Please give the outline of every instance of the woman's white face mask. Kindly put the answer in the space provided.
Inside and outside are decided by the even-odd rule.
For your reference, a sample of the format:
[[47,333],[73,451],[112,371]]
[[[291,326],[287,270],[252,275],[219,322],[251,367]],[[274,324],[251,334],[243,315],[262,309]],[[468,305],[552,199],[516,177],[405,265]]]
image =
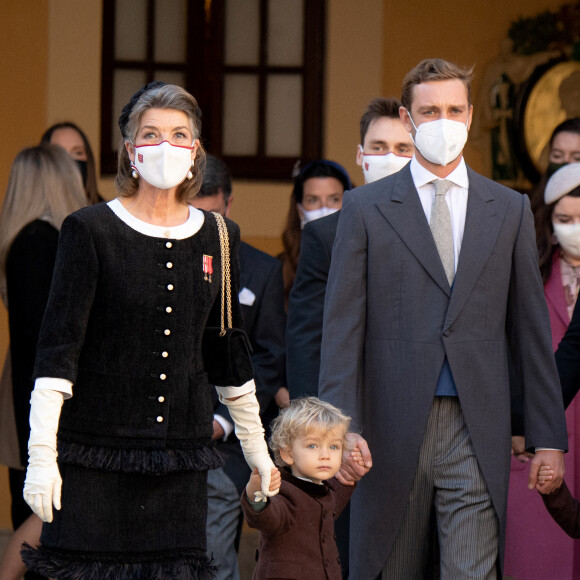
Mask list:
[[580,223],[566,224],[552,223],[554,233],[558,243],[566,254],[575,259],[580,259]]
[[170,189],[177,186],[184,181],[187,177],[191,179],[190,171],[193,165],[192,152],[195,142],[190,146],[173,145],[167,141],[162,141],[161,143],[152,145],[135,145],[135,158],[133,166],[142,178],[150,184],[160,189]]
[[301,228],[303,229],[306,224],[307,223],[334,213],[339,210],[337,208],[331,208],[324,206],[320,208],[312,210],[305,210],[301,203],[299,205],[301,213]]

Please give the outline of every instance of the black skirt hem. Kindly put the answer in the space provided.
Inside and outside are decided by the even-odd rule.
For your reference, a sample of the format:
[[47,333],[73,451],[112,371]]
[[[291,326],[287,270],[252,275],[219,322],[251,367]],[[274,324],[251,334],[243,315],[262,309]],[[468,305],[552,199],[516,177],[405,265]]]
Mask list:
[[184,550],[170,556],[165,552],[158,552],[138,554],[98,554],[86,552],[60,550],[39,546],[35,549],[25,542],[21,551],[22,560],[29,570],[45,576],[59,580],[213,580],[218,568],[201,552]]
[[172,450],[160,449],[120,449],[105,447],[95,447],[59,439],[58,444],[59,462],[88,468],[114,472],[134,473],[158,475],[182,471],[203,471],[220,467],[224,464],[224,455],[212,444],[191,449],[176,449]]

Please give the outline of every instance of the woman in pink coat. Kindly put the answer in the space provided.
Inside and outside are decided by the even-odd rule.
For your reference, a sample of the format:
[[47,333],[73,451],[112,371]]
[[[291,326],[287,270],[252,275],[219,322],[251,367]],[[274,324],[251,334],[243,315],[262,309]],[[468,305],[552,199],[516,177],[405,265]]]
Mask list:
[[[544,203],[539,206],[535,216],[540,265],[551,323],[553,348],[556,349],[570,322],[580,285],[580,163],[571,163],[560,168],[548,179],[544,195]],[[545,509],[540,495],[527,487],[529,454],[523,453],[512,458],[507,516],[505,574],[519,580],[529,580],[551,578],[565,579],[580,578],[580,545],[564,535]],[[565,456],[566,480],[574,497],[580,495],[580,398],[576,397],[569,406],[566,414],[569,442],[569,451]],[[580,147],[580,135],[576,134],[579,151]]]

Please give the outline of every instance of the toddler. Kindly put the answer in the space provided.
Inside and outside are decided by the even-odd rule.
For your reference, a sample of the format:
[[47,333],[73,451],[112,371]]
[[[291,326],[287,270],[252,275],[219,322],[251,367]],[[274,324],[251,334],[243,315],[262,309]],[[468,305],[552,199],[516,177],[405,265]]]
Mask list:
[[341,580],[342,576],[340,561],[334,537],[334,521],[348,503],[354,487],[340,484],[334,477],[340,469],[343,452],[350,453],[354,460],[364,466],[359,448],[346,449],[346,439],[351,419],[335,407],[314,397],[291,400],[290,406],[282,411],[272,424],[272,433],[270,443],[282,480],[278,495],[268,498],[261,496],[261,479],[256,470],[252,474],[242,497],[242,508],[248,524],[260,531],[259,550],[253,580],[276,578]]

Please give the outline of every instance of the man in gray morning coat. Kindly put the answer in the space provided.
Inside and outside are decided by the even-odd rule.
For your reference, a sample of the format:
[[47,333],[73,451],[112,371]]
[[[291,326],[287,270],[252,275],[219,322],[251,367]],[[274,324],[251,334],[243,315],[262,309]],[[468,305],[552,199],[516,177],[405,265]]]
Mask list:
[[[501,572],[511,444],[508,348],[523,385],[526,447],[536,451],[530,470],[530,486],[546,494],[561,485],[567,440],[562,398],[551,346],[550,327],[539,270],[532,215],[527,197],[479,176],[465,165],[462,154],[472,116],[470,89],[471,72],[438,58],[421,62],[403,81],[401,119],[414,138],[417,151],[411,162],[401,172],[346,193],[333,252],[324,312],[320,396],[347,412],[362,435],[350,435],[363,449],[368,441],[373,467],[360,483],[351,501],[350,575],[358,580],[422,578],[429,566],[429,523],[434,514],[437,523],[441,579],[494,578]],[[438,211],[448,210],[444,234],[433,215],[440,180],[446,181]],[[556,470],[552,481],[539,486],[536,475],[541,463]],[[356,467],[344,461],[343,477],[357,479]],[[439,243],[442,235],[452,245],[442,250]]]

